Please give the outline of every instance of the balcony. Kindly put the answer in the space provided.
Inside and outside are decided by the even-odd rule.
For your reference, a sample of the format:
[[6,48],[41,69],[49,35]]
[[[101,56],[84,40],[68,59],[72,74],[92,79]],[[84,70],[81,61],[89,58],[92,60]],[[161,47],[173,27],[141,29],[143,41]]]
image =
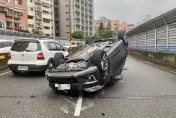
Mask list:
[[42,7],[42,9],[46,11],[51,12],[51,8],[49,7]]
[[35,4],[37,5],[41,5],[42,4],[41,0],[35,0]]
[[46,26],[51,27],[51,23],[43,22],[43,26]]
[[50,29],[43,29],[43,33],[48,34],[52,34],[52,30]]
[[43,14],[43,18],[50,19],[52,19],[52,15],[48,14]]
[[75,6],[76,6],[80,7],[80,3],[79,2],[75,2]]
[[28,11],[28,15],[33,16],[34,16],[34,12],[30,11]]
[[53,4],[49,1],[51,0],[46,1],[48,0],[44,0],[42,1],[43,3],[41,4],[47,4],[51,5]]
[[7,17],[13,18],[13,13],[11,12],[7,12],[6,14],[6,18]]
[[35,7],[35,11],[38,12],[42,12],[42,11],[41,7]]
[[8,29],[13,29],[12,23],[8,25],[6,25],[7,30]]
[[34,24],[34,20],[32,19],[28,19],[28,24]]

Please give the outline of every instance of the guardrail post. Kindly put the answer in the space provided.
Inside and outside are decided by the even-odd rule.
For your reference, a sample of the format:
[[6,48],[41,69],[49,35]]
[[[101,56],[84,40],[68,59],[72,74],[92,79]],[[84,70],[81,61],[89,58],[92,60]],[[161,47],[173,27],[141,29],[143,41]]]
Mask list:
[[145,50],[147,50],[147,32],[145,32]]
[[167,52],[169,50],[168,47],[169,49],[168,43],[169,45],[169,34],[168,25],[165,19],[164,18],[163,16],[162,18],[166,26],[166,48]]
[[155,53],[157,50],[157,32],[155,27]]
[[169,48],[168,50],[169,47],[168,45],[169,43],[169,36],[168,25],[166,25],[166,48],[168,52]]

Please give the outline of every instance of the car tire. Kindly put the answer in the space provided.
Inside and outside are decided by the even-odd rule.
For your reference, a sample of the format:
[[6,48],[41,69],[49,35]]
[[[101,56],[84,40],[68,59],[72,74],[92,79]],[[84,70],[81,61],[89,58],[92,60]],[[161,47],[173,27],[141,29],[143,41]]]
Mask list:
[[54,68],[54,66],[53,61],[50,61],[47,66],[48,67],[46,68],[50,70]]
[[105,75],[107,75],[105,76],[109,75],[110,68],[110,64],[108,56],[107,56],[105,51],[101,49],[97,50],[96,49],[93,53],[92,57],[91,58],[91,63],[98,67],[99,71]]
[[118,39],[123,40],[124,44],[127,46],[128,46],[128,42],[125,37],[125,31],[124,30],[120,30],[119,32],[118,30]]
[[62,62],[63,64],[64,58],[64,57],[62,53],[55,53],[53,61],[53,66],[54,68],[58,67]]
[[20,75],[22,73],[17,71],[13,71],[11,72],[15,75]]

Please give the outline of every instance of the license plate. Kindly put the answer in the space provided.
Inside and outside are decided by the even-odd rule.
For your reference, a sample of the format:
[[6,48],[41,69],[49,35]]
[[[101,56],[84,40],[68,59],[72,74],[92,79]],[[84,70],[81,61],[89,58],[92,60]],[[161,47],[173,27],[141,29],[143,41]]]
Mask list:
[[28,70],[28,66],[18,66],[18,70],[24,70],[24,71]]
[[70,90],[70,84],[55,84],[55,87],[59,88],[57,89],[60,90]]

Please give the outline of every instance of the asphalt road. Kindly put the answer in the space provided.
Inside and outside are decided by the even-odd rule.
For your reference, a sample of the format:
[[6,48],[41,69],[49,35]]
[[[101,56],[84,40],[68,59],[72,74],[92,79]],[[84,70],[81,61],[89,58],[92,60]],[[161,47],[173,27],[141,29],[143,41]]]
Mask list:
[[15,77],[12,73],[7,73],[4,75],[0,74],[0,118],[72,118],[76,113],[82,118],[167,118],[172,118],[176,117],[176,75],[167,72],[145,64],[136,60],[132,58],[128,58],[125,67],[128,69],[123,72],[124,79],[117,82],[114,86],[110,87],[105,87],[104,89],[97,93],[80,96],[74,96],[62,94],[61,93],[57,94],[52,91],[48,86],[47,80],[45,78],[41,73],[29,73],[19,76]]

